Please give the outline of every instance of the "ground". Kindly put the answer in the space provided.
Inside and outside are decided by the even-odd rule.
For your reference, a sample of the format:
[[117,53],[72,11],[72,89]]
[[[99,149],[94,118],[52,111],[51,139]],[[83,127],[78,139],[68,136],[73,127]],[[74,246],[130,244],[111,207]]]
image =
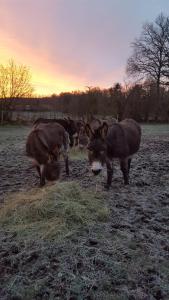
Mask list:
[[[114,179],[110,191],[104,191],[105,173],[95,179],[90,172],[85,153],[79,153],[75,150],[71,151],[70,160],[71,175],[67,179],[63,166],[60,182],[39,191],[38,184],[38,178],[34,170],[29,169],[30,164],[25,155],[25,139],[30,128],[26,127],[8,126],[0,128],[0,184],[1,218],[11,222],[1,221],[0,240],[0,299],[89,299],[138,300],[169,299],[169,160],[169,125],[144,125],[141,147],[132,162],[129,186],[124,186],[118,164],[115,165]],[[18,228],[24,221],[14,219],[16,212],[20,213],[20,207],[27,208],[27,201],[34,195],[36,206],[42,199],[41,192],[46,203],[55,204],[63,198],[66,209],[64,224],[67,230],[62,234],[41,236],[34,220],[34,229],[29,228],[29,235],[25,230],[21,234]],[[73,202],[76,219],[73,215],[71,206],[71,219],[67,200],[69,195],[74,198]],[[75,194],[77,190],[82,200],[80,204]],[[101,217],[100,207],[107,212]],[[4,199],[8,205],[8,210],[4,210]],[[40,221],[46,222],[42,211]],[[63,201],[59,213],[63,213]],[[92,208],[90,215],[90,199]],[[81,209],[85,210],[81,216]],[[23,217],[21,212],[19,218]],[[68,225],[72,226],[70,231]],[[76,203],[79,210],[76,210]]]

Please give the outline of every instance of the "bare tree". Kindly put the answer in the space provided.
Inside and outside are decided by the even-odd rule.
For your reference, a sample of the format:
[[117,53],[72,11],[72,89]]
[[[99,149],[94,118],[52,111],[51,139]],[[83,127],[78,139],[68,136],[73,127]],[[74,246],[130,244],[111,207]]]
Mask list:
[[122,87],[120,83],[115,83],[113,87],[109,89],[109,93],[110,93],[112,101],[113,110],[116,118],[120,121],[122,120],[125,108],[126,103],[125,98],[125,94],[123,92]]
[[[168,29],[167,42],[164,47],[165,56],[166,62],[166,67],[162,72],[163,76],[165,76],[169,81],[169,31]],[[166,85],[169,85],[169,83],[167,80]]]
[[12,102],[15,98],[24,97],[31,97],[33,92],[33,88],[31,82],[31,76],[30,71],[28,67],[24,65],[17,65],[12,58],[8,63],[7,65],[0,65],[0,87],[1,109],[1,122],[3,122],[4,110],[9,110],[12,103]]
[[127,65],[127,74],[134,77],[136,76],[140,79],[148,78],[156,82],[157,94],[157,99],[159,103],[160,97],[160,85],[169,85],[169,17],[160,14],[156,19],[154,23],[146,23],[143,27],[143,29],[140,37],[136,39],[132,44],[133,49],[133,53],[128,60]]

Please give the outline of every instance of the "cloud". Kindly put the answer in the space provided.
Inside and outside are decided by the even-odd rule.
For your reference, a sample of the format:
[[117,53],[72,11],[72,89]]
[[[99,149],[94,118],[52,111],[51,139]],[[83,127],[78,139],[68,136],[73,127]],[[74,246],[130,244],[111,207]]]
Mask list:
[[154,20],[158,13],[163,10],[169,8],[169,4],[167,0],[161,0],[160,5],[158,0],[141,1],[129,0],[64,0],[1,0],[0,5],[0,23],[1,33],[0,60],[6,56],[13,57],[23,63],[30,65],[33,73],[33,78],[35,85],[42,88],[47,91],[56,92],[63,90],[74,89],[83,89],[85,85],[109,86],[118,81],[123,81],[125,74],[125,67],[127,59],[131,53],[130,44],[136,36],[140,33],[143,22],[147,20]]

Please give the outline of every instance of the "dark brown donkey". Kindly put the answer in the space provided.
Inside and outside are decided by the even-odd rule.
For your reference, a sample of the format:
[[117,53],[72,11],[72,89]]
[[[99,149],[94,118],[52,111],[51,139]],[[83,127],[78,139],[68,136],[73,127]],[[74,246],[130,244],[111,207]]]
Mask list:
[[[78,134],[78,147],[80,150],[85,149],[86,149],[87,145],[88,145],[88,141],[89,139],[85,129],[86,124],[84,123],[82,124],[81,124]],[[92,131],[93,131],[97,129],[101,126],[102,123],[101,120],[94,118],[93,118],[89,124]]]
[[66,170],[66,174],[69,175],[68,152],[69,143],[69,139],[68,134],[63,127],[57,123],[49,123],[47,124],[40,124],[33,128],[28,136],[26,144],[26,151],[27,155],[32,161],[37,170],[40,177],[40,186],[45,185],[45,179],[52,180],[56,180],[59,176],[60,171],[59,158],[61,153],[64,158]]
[[74,135],[77,135],[77,129],[76,122],[73,120],[69,118],[65,119],[66,118],[62,119],[52,119],[38,118],[34,123],[34,125],[33,123],[34,128],[41,123],[57,123],[63,126],[66,131],[68,132],[70,141],[70,147],[73,147],[74,143]]
[[86,124],[86,131],[89,137],[88,152],[89,164],[90,162],[92,172],[96,175],[100,173],[103,168],[104,164],[106,164],[107,170],[107,182],[106,187],[109,188],[111,184],[113,172],[112,159],[119,158],[121,170],[123,174],[125,184],[129,184],[129,173],[132,155],[138,151],[140,145],[141,135],[141,129],[138,123],[131,119],[126,119],[118,123],[114,123],[109,129],[107,124],[105,123],[96,130],[93,131],[90,126],[91,125]]

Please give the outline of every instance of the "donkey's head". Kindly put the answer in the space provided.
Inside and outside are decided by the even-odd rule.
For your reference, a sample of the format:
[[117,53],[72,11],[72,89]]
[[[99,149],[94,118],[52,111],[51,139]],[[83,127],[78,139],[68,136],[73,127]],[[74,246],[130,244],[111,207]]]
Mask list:
[[92,130],[89,124],[86,124],[85,128],[86,130],[86,132],[89,138],[89,142],[87,147],[88,151],[88,156],[91,169],[94,175],[96,175],[100,173],[106,161],[106,153],[107,149],[106,138],[108,130],[108,126],[107,123],[103,123],[98,129],[94,130]]

